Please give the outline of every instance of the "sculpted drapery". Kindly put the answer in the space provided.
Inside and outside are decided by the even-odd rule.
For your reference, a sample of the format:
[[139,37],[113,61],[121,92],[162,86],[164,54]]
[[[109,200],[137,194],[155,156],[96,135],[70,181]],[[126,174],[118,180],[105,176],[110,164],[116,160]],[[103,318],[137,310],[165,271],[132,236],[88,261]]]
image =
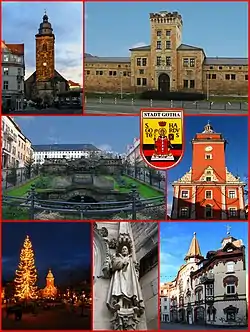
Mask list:
[[136,268],[136,263],[133,259],[132,255],[129,251],[128,246],[123,246],[120,253],[119,252],[113,256],[110,262],[111,280],[107,300],[107,305],[109,309],[113,312],[117,311],[123,308],[126,309],[133,309],[135,313],[139,316],[143,313],[144,309],[144,305],[142,296],[141,289],[138,278]]

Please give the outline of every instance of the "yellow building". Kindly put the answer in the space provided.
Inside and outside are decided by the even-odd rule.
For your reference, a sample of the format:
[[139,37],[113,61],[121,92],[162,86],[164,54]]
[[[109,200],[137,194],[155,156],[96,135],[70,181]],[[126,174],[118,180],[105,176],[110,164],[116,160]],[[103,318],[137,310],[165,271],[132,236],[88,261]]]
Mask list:
[[130,57],[101,57],[85,54],[85,88],[86,92],[130,92],[134,93],[146,90],[159,90],[165,92],[172,91],[201,92],[206,94],[225,95],[239,95],[246,96],[248,93],[248,58],[211,57],[207,57],[203,48],[185,44],[182,43],[182,29],[183,23],[181,15],[177,12],[165,12],[150,13],[151,41],[150,45],[130,49]]
[[22,133],[22,131],[15,121],[13,117],[7,116],[2,116],[2,129],[1,133],[2,141],[2,165],[3,169],[15,166],[15,167],[19,168],[23,168],[27,162],[29,162],[33,157],[33,153],[32,144],[30,140]]

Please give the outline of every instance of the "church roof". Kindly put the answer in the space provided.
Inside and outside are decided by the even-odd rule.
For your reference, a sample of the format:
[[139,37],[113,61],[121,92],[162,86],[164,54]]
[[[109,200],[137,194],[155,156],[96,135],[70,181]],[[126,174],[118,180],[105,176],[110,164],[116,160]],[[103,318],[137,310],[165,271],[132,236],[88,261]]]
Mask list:
[[200,248],[198,241],[196,237],[196,233],[194,231],[194,234],[188,251],[186,255],[185,260],[189,259],[190,258],[201,258],[202,256]]
[[[35,82],[36,78],[36,71],[34,71],[25,81],[25,83],[29,83],[33,82],[31,83]],[[54,70],[54,77],[56,77],[60,79],[62,81],[64,81],[68,83],[68,81],[56,70]]]

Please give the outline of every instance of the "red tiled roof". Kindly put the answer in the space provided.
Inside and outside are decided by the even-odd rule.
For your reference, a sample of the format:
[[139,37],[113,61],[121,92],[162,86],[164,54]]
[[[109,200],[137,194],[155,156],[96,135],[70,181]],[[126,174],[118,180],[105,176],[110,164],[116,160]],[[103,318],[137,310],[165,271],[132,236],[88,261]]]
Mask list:
[[9,48],[12,53],[18,55],[24,55],[24,44],[6,44],[8,43],[4,44]]
[[80,84],[78,83],[76,83],[70,80],[68,80],[68,84],[71,86],[76,86],[80,87]]

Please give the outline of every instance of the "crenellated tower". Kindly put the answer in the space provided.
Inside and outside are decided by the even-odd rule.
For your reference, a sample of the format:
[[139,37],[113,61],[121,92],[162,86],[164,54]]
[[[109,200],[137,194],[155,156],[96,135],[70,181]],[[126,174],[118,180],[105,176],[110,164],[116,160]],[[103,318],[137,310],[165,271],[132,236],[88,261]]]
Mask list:
[[164,92],[177,90],[178,74],[178,65],[177,48],[181,45],[182,35],[182,26],[183,24],[181,15],[177,12],[172,12],[162,11],[158,13],[150,13],[151,39],[151,73],[154,73],[152,79],[153,80],[152,84],[153,88]]

